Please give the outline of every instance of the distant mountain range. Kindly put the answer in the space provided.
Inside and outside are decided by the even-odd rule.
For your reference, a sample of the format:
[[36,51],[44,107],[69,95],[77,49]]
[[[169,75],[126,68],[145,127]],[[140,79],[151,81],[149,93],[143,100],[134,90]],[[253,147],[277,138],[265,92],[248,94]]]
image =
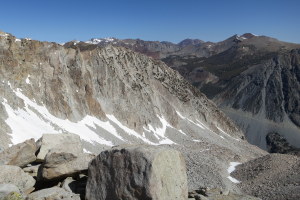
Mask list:
[[300,44],[287,43],[267,36],[259,36],[249,33],[241,35],[235,35],[223,41],[214,43],[195,39],[186,39],[177,44],[167,42],[149,41],[145,41],[137,39],[130,39],[120,40],[115,38],[97,39],[92,39],[86,42],[72,41],[65,44],[66,47],[80,48],[82,50],[92,49],[98,46],[103,46],[112,45],[125,47],[137,52],[144,54],[163,61],[170,67],[176,70],[190,82],[211,99],[226,113],[245,131],[247,139],[252,143],[266,150],[266,134],[273,132],[278,133],[285,137],[293,146],[300,147],[300,81],[300,70],[299,66],[300,52]]

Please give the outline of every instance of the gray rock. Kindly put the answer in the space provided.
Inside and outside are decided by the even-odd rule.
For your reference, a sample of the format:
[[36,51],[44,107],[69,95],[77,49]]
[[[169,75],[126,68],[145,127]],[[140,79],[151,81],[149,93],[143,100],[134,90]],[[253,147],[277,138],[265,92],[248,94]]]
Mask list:
[[26,140],[25,142],[18,144],[4,150],[5,151],[0,152],[0,164],[9,165],[13,165],[21,167],[23,167],[30,163],[35,161],[36,159],[35,153],[36,151],[36,145],[34,139],[29,139],[31,140]]
[[74,154],[70,153],[58,152],[60,153],[53,152],[49,152],[46,156],[44,164],[41,166],[40,170],[41,170],[38,174],[38,180],[52,180],[74,175],[87,170],[89,162],[94,158],[94,156],[90,154],[81,153],[76,156]]
[[32,193],[27,196],[27,200],[63,200],[61,199],[68,200],[80,200],[80,199],[79,195],[75,194],[74,194],[63,189],[58,187],[51,187],[53,188],[49,188],[37,191]]
[[21,191],[22,192],[27,193],[31,191],[32,191],[33,187],[34,186],[36,181],[35,180],[34,178],[24,172],[20,167],[7,165],[0,165],[0,184],[13,184],[17,186]]
[[196,194],[198,195],[195,195],[195,200],[210,200],[208,198],[200,194]]
[[76,180],[71,177],[67,177],[62,183],[61,187],[67,191],[70,192],[80,195],[81,199],[85,199],[85,193],[87,180],[87,176],[84,176]]
[[24,200],[24,198],[22,194],[17,192],[12,192],[10,193],[1,199],[2,200]]
[[80,138],[78,135],[72,134],[44,134],[37,142],[37,147],[39,148],[39,152],[37,156],[38,161],[42,161],[46,158],[45,157],[50,150],[52,151],[59,152],[71,153],[76,156],[77,155],[84,152],[83,151],[83,150]]
[[41,165],[42,164],[40,164],[36,165],[30,166],[23,168],[23,171],[34,177],[36,177],[38,173],[38,170]]
[[188,195],[186,168],[184,159],[180,152],[175,150],[156,146],[140,145],[130,145],[126,146],[116,147],[101,153],[93,160],[89,166],[89,172],[88,181],[86,189],[86,199],[90,200],[119,199],[153,199],[157,200],[174,199],[187,199]]
[[20,191],[18,187],[16,185],[8,183],[9,184],[0,184],[0,198],[1,200],[12,192],[15,192],[20,193]]

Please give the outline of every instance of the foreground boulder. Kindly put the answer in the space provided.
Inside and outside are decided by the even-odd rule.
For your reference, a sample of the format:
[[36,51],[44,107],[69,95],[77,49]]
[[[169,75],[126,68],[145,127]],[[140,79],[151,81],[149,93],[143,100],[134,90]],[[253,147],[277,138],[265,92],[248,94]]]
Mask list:
[[83,149],[81,141],[79,136],[74,134],[45,134],[37,141],[37,145],[39,150],[37,157],[38,162],[39,161],[43,161],[50,150],[52,151],[59,152],[72,153],[73,155],[77,155],[81,153],[83,153]]
[[44,163],[40,168],[38,174],[38,180],[50,180],[62,178],[69,176],[72,176],[76,174],[79,174],[80,172],[87,171],[89,162],[94,158],[94,156],[90,154],[82,153],[77,155],[71,154],[73,153],[56,152],[52,152],[50,151],[46,156]]
[[28,193],[32,191],[33,191],[34,188],[32,187],[34,186],[36,181],[35,180],[33,177],[25,173],[20,167],[7,165],[0,165],[0,184],[12,184],[18,187],[21,191],[21,192]]
[[0,152],[0,164],[9,165],[13,165],[21,167],[23,167],[30,163],[35,161],[36,159],[35,152],[36,154],[36,145],[34,139],[29,139],[31,140],[27,140],[24,142],[13,146]]
[[113,200],[125,199],[138,200],[146,199],[161,200],[173,199],[180,200],[186,200],[188,194],[186,168],[184,159],[180,152],[174,150],[156,146],[140,145],[130,145],[132,146],[116,147],[103,152],[92,161],[89,166],[87,187],[86,188],[86,200],[104,200],[108,199]]
[[64,200],[80,200],[80,196],[67,191],[62,188],[56,187],[51,187],[53,188],[49,188],[37,191],[37,192],[32,193],[27,196],[26,200]]

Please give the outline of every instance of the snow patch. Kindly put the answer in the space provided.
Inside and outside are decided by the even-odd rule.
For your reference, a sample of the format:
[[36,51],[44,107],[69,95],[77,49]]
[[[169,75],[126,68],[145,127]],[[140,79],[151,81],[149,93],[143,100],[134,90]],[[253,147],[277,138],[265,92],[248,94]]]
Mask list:
[[176,144],[176,143],[166,137],[165,138],[165,134],[167,127],[174,128],[165,120],[166,119],[162,116],[157,115],[157,116],[162,124],[162,127],[159,127],[155,128],[150,124],[148,124],[148,128],[146,127],[142,127],[148,132],[152,132],[157,139],[159,140],[159,144]]
[[15,41],[16,42],[21,42],[21,39],[16,38]]
[[22,142],[27,139],[33,138],[37,140],[45,133],[56,133],[67,132],[76,134],[80,136],[84,140],[91,143],[96,143],[103,144],[109,146],[113,146],[113,142],[105,140],[92,130],[96,128],[95,124],[97,125],[113,134],[117,132],[112,131],[115,129],[108,122],[104,122],[94,117],[90,116],[86,116],[80,121],[76,122],[72,122],[68,120],[61,119],[54,116],[43,106],[38,105],[23,94],[20,89],[16,89],[18,90],[14,90],[15,94],[24,101],[25,107],[21,109],[19,108],[15,110],[5,102],[2,103],[4,106],[8,114],[8,117],[5,121],[10,127],[12,131],[11,134],[12,139],[12,143],[15,144]]
[[25,81],[27,84],[30,84],[30,79],[29,81],[30,75],[28,75]]
[[88,149],[83,148],[83,152],[86,153],[91,154],[93,153],[87,150]]
[[203,142],[201,140],[197,140],[195,139],[192,141],[197,142]]
[[178,130],[179,132],[186,136],[188,135],[181,130]]
[[[221,129],[222,128],[217,127],[218,130],[227,136],[237,141],[241,141],[238,139],[233,137]],[[221,136],[220,135],[220,137],[221,137]]]
[[149,144],[154,144],[146,138],[142,136],[133,130],[123,125],[115,116],[107,114],[108,115],[106,115],[109,120],[113,122],[120,128],[124,130],[124,131],[130,135],[132,135],[140,139]]
[[[236,167],[237,166],[241,164],[242,163],[236,162],[230,162],[230,165],[228,169],[227,170],[230,175],[233,171],[235,171]],[[227,177],[227,178],[234,183],[239,183],[241,182],[236,179],[230,176]]]
[[186,120],[195,125],[199,127],[204,130],[205,129],[211,130],[209,129],[205,126],[204,127],[203,123],[201,123],[198,119],[197,121],[198,123],[195,122],[188,118],[183,116],[180,112],[176,111],[177,115],[182,119]]

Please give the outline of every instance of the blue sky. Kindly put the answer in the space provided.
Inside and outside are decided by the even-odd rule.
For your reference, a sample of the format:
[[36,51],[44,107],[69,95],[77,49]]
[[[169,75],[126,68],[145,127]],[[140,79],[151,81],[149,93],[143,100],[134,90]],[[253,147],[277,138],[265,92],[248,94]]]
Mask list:
[[5,1],[1,1],[0,24],[0,30],[11,33],[19,38],[28,37],[39,40],[46,41],[65,42],[75,39],[84,41],[96,37],[138,38],[146,40],[153,40],[178,42],[186,38],[196,38],[208,41],[221,41],[235,34],[242,34],[247,32],[274,37],[284,41],[300,43],[300,0],[102,0],[80,0],[9,0]]

